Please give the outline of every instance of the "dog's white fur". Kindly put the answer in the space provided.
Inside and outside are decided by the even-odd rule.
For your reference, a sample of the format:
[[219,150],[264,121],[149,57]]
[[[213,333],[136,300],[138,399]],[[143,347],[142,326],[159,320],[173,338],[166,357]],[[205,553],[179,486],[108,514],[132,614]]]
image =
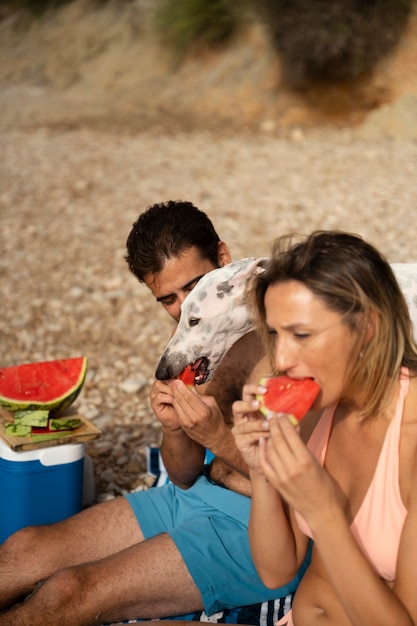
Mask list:
[[[254,327],[249,317],[244,297],[245,287],[248,277],[254,273],[262,271],[267,259],[257,259],[247,257],[210,272],[203,277],[183,302],[180,321],[173,337],[166,347],[157,366],[156,377],[161,380],[177,377],[187,364],[192,364],[202,357],[206,357],[208,370],[205,382],[212,378],[221,360],[235,342]],[[409,307],[414,329],[414,336],[417,343],[417,263],[395,263],[392,267]]]
[[166,347],[157,366],[156,378],[163,380],[176,377],[188,364],[192,364],[202,357],[206,358],[208,369],[204,383],[211,379],[219,363],[234,343],[254,327],[249,317],[244,295],[245,287],[248,277],[254,272],[264,271],[262,266],[265,260],[247,257],[210,272],[200,279],[198,283],[182,303],[180,320],[175,333]]
[[405,298],[409,309],[410,315],[413,325],[414,340],[417,344],[417,263],[392,263],[391,267],[394,273]]

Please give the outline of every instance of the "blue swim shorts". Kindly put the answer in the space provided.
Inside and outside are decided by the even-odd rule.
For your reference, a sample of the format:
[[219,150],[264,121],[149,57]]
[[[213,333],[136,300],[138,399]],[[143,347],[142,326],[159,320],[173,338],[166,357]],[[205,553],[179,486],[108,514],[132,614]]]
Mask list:
[[248,605],[284,597],[294,592],[301,578],[301,572],[287,585],[278,589],[269,589],[264,586],[257,573],[251,558],[248,536],[248,524],[251,499],[212,483],[204,476],[200,476],[191,488],[184,490],[171,483],[164,486],[126,495],[146,539],[166,532],[175,543],[202,597],[206,614],[210,615],[226,609]]

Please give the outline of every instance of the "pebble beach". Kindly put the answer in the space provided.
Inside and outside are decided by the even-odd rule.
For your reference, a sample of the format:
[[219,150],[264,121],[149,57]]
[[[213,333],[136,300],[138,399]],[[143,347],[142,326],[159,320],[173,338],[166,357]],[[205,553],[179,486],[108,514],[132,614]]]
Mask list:
[[149,406],[148,395],[157,361],[173,327],[165,312],[129,272],[124,258],[126,238],[133,222],[148,205],[171,199],[187,199],[209,214],[236,259],[243,256],[268,256],[274,236],[292,232],[306,233],[314,229],[342,229],[361,234],[380,248],[391,262],[416,262],[417,141],[411,139],[380,136],[365,138],[352,129],[293,130],[284,135],[263,130],[184,130],[156,124],[133,129],[77,124],[22,123],[18,103],[33,102],[37,94],[28,90],[1,90],[2,108],[0,166],[0,277],[1,311],[0,322],[1,366],[84,355],[88,357],[87,378],[75,408],[100,429],[102,437],[86,445],[93,462],[97,502],[136,489],[147,489],[152,481],[146,471],[146,447],[160,444],[160,430]]

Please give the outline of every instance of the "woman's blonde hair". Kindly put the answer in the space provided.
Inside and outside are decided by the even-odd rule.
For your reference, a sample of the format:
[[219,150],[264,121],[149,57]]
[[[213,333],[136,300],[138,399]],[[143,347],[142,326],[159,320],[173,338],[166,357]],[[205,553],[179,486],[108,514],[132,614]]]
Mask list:
[[[301,239],[293,235],[281,236],[274,243],[271,257],[264,272],[256,275],[248,285],[248,303],[273,366],[274,353],[273,338],[269,335],[266,325],[265,294],[269,286],[289,280],[299,281],[324,302],[329,309],[340,314],[344,323],[357,332],[358,336],[345,388],[349,393],[361,398],[360,411],[364,418],[385,411],[393,395],[401,366],[407,366],[413,376],[417,371],[417,348],[413,340],[413,328],[406,302],[391,268],[384,256],[358,235],[340,231],[316,231]],[[368,325],[372,326],[373,333],[369,340]]]

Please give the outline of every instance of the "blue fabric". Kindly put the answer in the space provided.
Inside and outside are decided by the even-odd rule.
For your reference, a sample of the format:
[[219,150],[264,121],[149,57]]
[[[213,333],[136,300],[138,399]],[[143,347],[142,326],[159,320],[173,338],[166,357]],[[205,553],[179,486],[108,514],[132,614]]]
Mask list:
[[[149,446],[146,448],[147,466],[147,471],[149,475],[156,477],[152,487],[159,487],[170,483],[170,481],[161,456],[159,447]],[[205,460],[205,464],[210,464],[214,458],[214,454],[208,449],[206,449]]]
[[172,483],[155,489],[128,494],[126,495],[146,539],[164,532],[170,535],[178,548],[191,575],[203,598],[205,613],[209,616],[218,612],[281,598],[293,593],[298,585],[305,568],[286,586],[272,590],[265,587],[261,581],[252,562],[247,531],[251,499],[213,484],[202,475],[190,489],[182,490]]

